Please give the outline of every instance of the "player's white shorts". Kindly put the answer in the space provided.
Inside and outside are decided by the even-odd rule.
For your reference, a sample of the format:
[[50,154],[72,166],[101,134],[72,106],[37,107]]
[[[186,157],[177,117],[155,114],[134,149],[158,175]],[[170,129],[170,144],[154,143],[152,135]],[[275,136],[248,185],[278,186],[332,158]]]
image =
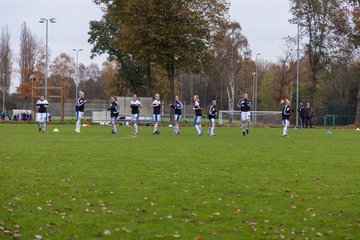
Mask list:
[[36,121],[41,123],[46,122],[47,122],[47,113],[36,113]]
[[249,111],[247,112],[241,112],[241,121],[244,121],[242,122],[246,121],[250,121],[250,119],[251,115]]
[[132,114],[131,119],[132,122],[138,122],[139,120],[139,113],[135,114]]
[[290,121],[286,119],[283,119],[282,121],[282,125],[287,127],[288,126],[290,125]]
[[161,120],[161,115],[159,114],[153,114],[153,121],[156,122],[160,122]]
[[181,115],[179,114],[175,114],[174,119],[175,121],[180,122],[181,118]]
[[194,126],[201,123],[201,116],[194,116]]
[[76,119],[82,119],[84,114],[84,112],[78,111],[76,113]]
[[215,123],[215,118],[211,118],[209,119],[210,123]]
[[119,117],[111,117],[111,121],[116,122],[118,118]]

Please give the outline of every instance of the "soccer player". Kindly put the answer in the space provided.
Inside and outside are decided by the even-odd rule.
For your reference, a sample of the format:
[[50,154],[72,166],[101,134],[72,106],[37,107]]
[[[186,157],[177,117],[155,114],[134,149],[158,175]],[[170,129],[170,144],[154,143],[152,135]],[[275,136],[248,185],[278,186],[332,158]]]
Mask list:
[[199,96],[198,95],[194,95],[193,99],[194,101],[194,105],[193,110],[195,111],[194,122],[194,126],[197,131],[198,135],[198,136],[202,136],[201,120],[202,114],[202,110],[200,104]]
[[216,104],[216,100],[214,100],[213,99],[212,104],[209,108],[208,114],[208,118],[210,122],[210,124],[208,130],[208,134],[211,136],[215,136],[214,132],[215,126],[215,118],[217,113]]
[[118,104],[117,102],[117,98],[115,96],[111,96],[111,104],[109,109],[111,112],[111,118],[112,130],[112,134],[116,134],[117,130],[116,125],[116,121],[120,113],[120,109]]
[[288,135],[288,128],[290,124],[290,116],[291,114],[290,101],[287,99],[283,100],[281,100],[281,104],[284,104],[284,106],[282,110],[282,117],[283,133],[283,137],[287,137]]
[[49,106],[49,102],[45,99],[46,98],[42,95],[38,101],[36,103],[36,107],[38,108],[38,112],[36,116],[36,121],[38,122],[38,126],[39,132],[45,132],[47,119],[47,109]]
[[170,105],[171,107],[175,109],[175,118],[174,116],[175,126],[174,131],[176,135],[179,135],[179,126],[181,118],[182,110],[184,106],[183,105],[178,96],[176,96],[175,99],[175,103]]
[[155,99],[152,103],[151,106],[153,109],[153,116],[154,126],[153,135],[157,135],[161,133],[158,130],[158,126],[159,122],[161,119],[160,111],[161,109],[160,95],[159,94],[155,94]]
[[243,98],[239,100],[238,105],[236,106],[240,107],[241,113],[242,128],[243,132],[243,136],[246,136],[244,135],[249,134],[250,116],[250,109],[252,105],[247,93],[244,93],[242,96]]
[[138,128],[137,123],[139,120],[139,108],[142,108],[142,104],[141,103],[138,99],[137,95],[135,93],[133,96],[133,100],[131,100],[130,105],[131,111],[130,109],[131,115],[132,113],[131,119],[134,129],[134,135],[137,135],[138,133]]
[[83,91],[79,91],[79,98],[77,99],[76,106],[76,119],[77,117],[76,126],[75,132],[80,134],[80,132],[81,124],[84,113],[86,100],[84,98],[84,93]]

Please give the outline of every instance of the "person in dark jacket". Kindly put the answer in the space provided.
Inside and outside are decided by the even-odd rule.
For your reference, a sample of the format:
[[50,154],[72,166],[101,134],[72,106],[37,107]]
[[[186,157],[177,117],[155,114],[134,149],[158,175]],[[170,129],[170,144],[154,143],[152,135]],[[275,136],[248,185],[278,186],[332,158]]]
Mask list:
[[306,115],[305,113],[306,119],[306,128],[310,127],[311,129],[312,127],[312,121],[313,113],[312,106],[311,108],[309,101],[306,105]]
[[298,107],[298,110],[301,122],[301,126],[304,128],[305,127],[305,123],[306,109],[305,107],[301,102]]

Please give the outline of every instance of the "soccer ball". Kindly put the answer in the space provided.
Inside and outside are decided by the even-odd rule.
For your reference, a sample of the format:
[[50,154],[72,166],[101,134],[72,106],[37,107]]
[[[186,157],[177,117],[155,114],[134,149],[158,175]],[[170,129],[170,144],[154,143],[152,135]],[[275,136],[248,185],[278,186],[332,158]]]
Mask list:
[[169,124],[169,128],[172,128],[174,126],[171,124]]
[[360,128],[356,128],[356,131],[360,131]]

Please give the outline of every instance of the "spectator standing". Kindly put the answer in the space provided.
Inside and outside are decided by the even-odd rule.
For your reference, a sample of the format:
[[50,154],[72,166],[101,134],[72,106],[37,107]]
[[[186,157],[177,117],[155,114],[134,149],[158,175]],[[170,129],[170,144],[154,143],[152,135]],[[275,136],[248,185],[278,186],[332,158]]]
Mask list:
[[303,128],[305,127],[305,125],[306,109],[304,105],[301,103],[300,103],[297,110],[299,113],[300,118],[301,122],[302,129]]
[[312,106],[311,108],[309,101],[306,105],[306,128],[308,128],[308,127],[312,128],[312,121],[313,113]]

